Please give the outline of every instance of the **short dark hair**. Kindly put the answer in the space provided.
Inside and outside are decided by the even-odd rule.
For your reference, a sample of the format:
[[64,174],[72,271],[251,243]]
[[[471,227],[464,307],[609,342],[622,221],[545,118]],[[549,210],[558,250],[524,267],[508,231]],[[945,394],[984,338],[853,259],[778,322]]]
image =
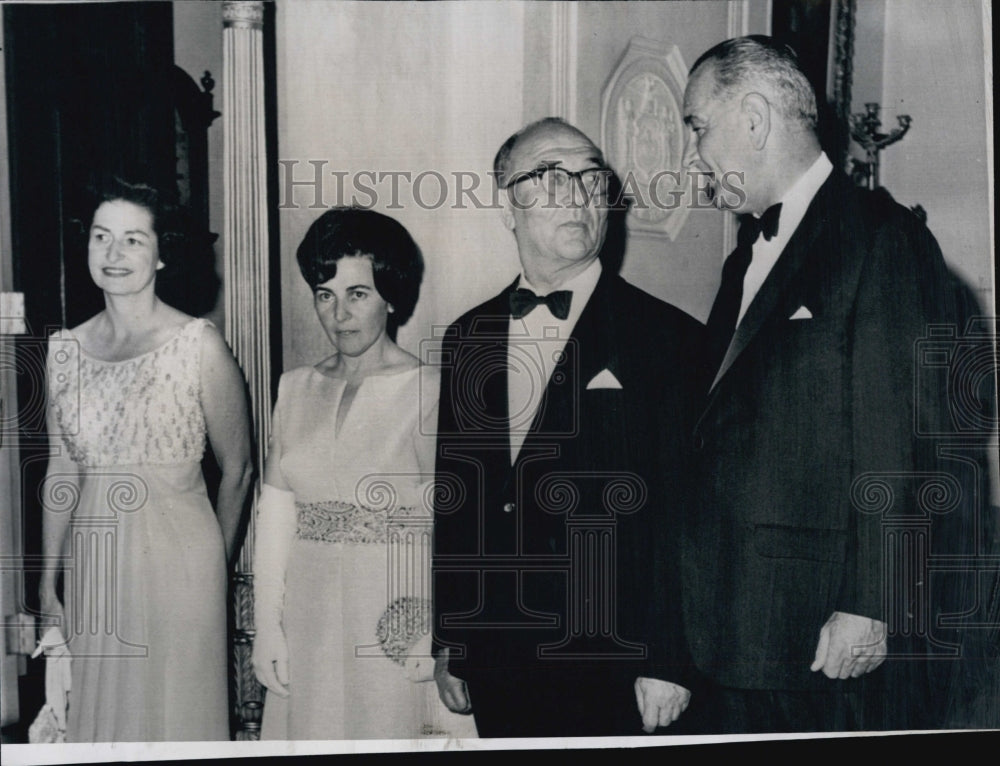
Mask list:
[[704,65],[711,64],[714,82],[713,96],[731,96],[742,87],[764,87],[786,119],[799,122],[807,129],[815,131],[818,121],[817,105],[815,91],[801,68],[796,52],[788,45],[779,43],[769,36],[753,35],[725,40],[701,55],[690,69],[691,76]]
[[560,117],[550,116],[535,121],[525,126],[513,134],[501,145],[494,158],[493,169],[494,180],[501,189],[505,186],[504,182],[508,169],[509,158],[514,148],[521,137],[542,127],[555,126],[571,130],[590,140],[583,132]]
[[343,257],[364,256],[371,260],[375,287],[381,297],[394,308],[387,321],[387,334],[395,340],[396,330],[410,318],[417,303],[424,266],[421,251],[404,226],[391,217],[372,210],[355,207],[336,207],[325,212],[311,224],[297,250],[296,257],[302,276],[313,290],[336,275],[338,261]]
[[179,204],[174,194],[147,182],[126,180],[116,175],[103,175],[91,183],[85,196],[87,215],[78,217],[82,231],[86,234],[98,208],[106,202],[125,201],[147,210],[152,218],[152,225],[157,241],[158,256],[164,267],[157,272],[155,285],[156,293],[162,300],[179,309],[193,315],[201,315],[211,310],[216,303],[220,282],[215,270],[214,242],[216,236],[207,231],[207,227],[198,225],[185,207]]

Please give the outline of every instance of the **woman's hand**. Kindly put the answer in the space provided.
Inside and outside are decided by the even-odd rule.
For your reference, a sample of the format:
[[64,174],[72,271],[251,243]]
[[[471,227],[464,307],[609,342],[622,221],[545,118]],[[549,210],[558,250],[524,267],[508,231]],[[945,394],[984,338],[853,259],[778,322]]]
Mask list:
[[287,642],[281,626],[267,621],[257,628],[253,644],[252,663],[257,679],[271,692],[285,699],[289,696],[288,681],[288,657]]

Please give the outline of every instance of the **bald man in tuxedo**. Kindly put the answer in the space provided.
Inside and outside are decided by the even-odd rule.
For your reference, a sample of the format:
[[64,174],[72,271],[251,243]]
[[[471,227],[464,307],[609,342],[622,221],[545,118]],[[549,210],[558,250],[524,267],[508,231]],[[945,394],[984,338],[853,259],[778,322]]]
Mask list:
[[505,142],[494,161],[504,224],[516,238],[522,273],[497,296],[460,317],[444,336],[437,470],[441,498],[435,509],[434,593],[439,695],[452,711],[473,713],[480,737],[621,735],[679,731],[691,696],[690,667],[681,629],[676,567],[677,517],[701,326],[689,316],[624,281],[600,260],[608,219],[609,170],[599,149],[578,128],[550,117],[527,126]]

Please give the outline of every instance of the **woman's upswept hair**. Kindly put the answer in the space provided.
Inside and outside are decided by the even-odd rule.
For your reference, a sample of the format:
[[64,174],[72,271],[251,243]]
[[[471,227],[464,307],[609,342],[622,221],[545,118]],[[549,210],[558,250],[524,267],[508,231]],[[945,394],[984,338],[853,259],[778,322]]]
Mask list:
[[404,226],[391,217],[374,211],[356,207],[336,207],[325,212],[310,226],[297,250],[297,261],[303,277],[313,290],[336,275],[338,261],[343,257],[362,256],[371,259],[375,288],[383,299],[394,308],[387,321],[387,334],[395,340],[397,329],[409,319],[417,303],[424,265],[421,251]]

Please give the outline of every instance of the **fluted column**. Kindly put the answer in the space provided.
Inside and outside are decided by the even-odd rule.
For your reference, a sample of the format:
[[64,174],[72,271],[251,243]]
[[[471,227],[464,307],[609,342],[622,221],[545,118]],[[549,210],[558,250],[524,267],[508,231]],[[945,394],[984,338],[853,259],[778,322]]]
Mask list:
[[[270,420],[269,266],[268,257],[263,36],[264,3],[259,1],[223,2],[223,98],[224,143],[225,311],[226,338],[248,382],[257,454],[257,465],[262,468]],[[255,517],[258,498],[255,489],[251,520],[238,562],[235,592],[235,677],[236,711],[243,724],[242,734],[248,733],[247,707],[262,698],[254,677],[250,660],[253,635],[252,594],[252,555]]]
[[577,107],[578,25],[578,7],[576,3],[559,0],[550,4],[552,19],[550,53],[551,79],[551,99],[550,114],[575,124]]

